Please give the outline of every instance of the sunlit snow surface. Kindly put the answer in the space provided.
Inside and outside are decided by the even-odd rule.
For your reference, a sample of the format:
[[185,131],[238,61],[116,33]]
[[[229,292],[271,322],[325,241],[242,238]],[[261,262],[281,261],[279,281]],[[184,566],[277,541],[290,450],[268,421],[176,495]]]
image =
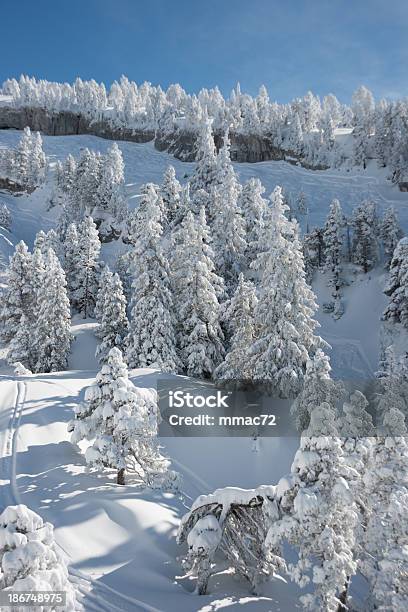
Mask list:
[[[186,508],[181,500],[170,495],[141,491],[132,486],[120,487],[111,484],[106,477],[87,473],[83,458],[70,443],[66,425],[73,415],[73,408],[96,375],[94,323],[75,318],[73,324],[75,339],[68,371],[59,374],[14,378],[0,360],[0,506],[22,501],[56,526],[56,539],[72,560],[72,579],[78,584],[86,610],[162,610],[166,612],[214,611],[226,608],[291,611],[298,609],[296,588],[278,579],[266,587],[262,597],[254,597],[227,572],[210,580],[210,595],[198,598],[190,594],[193,585],[188,580],[176,579],[183,572],[176,558],[180,553],[174,535],[179,521]],[[226,486],[247,488],[274,483],[289,470],[297,445],[296,439],[262,438],[254,448],[253,440],[236,438],[163,439],[165,449],[184,478],[185,505],[199,495]],[[300,190],[305,192],[310,210],[310,225],[323,224],[331,199],[338,197],[346,213],[367,196],[376,202],[380,211],[391,203],[396,206],[403,228],[408,231],[408,196],[386,181],[374,164],[364,173],[313,172],[281,162],[264,162],[256,164],[235,164],[241,181],[253,176],[259,177],[269,193],[278,183],[295,196]],[[386,302],[383,294],[384,272],[379,268],[371,274],[357,276],[352,284],[344,290],[345,314],[338,322],[319,311],[320,334],[332,345],[331,358],[334,373],[337,377],[367,379],[377,368],[379,318]],[[0,230],[0,253],[6,260],[17,242],[23,238],[31,247],[37,230],[54,226],[58,210],[46,211],[47,191],[46,187],[28,197],[0,194],[0,201],[6,202],[13,214],[12,233]],[[170,163],[175,166],[178,178],[183,181],[195,165],[181,162],[166,154],[156,151],[152,144],[119,143],[125,159],[127,188],[131,205],[136,205],[139,186],[146,181],[160,182],[163,172]],[[50,159],[65,158],[68,153],[77,155],[84,146],[104,151],[111,145],[110,141],[90,136],[44,137],[44,148]],[[142,387],[154,387],[157,374],[150,370],[134,371],[133,382]],[[320,305],[330,298],[325,277],[319,274],[314,284]],[[21,136],[20,132],[0,130],[0,146],[15,145]],[[113,260],[117,244],[103,246],[103,257]],[[357,582],[353,589],[357,606],[360,590]]]

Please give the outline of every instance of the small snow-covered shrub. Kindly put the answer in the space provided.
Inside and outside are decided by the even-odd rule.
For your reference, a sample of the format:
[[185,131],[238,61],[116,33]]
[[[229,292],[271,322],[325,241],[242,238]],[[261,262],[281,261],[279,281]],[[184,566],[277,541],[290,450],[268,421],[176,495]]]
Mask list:
[[27,368],[20,362],[16,362],[13,364],[14,370],[14,375],[19,376],[23,376],[32,375],[32,371]]
[[[15,506],[8,506],[0,516],[0,590],[11,591],[62,591],[66,593],[66,605],[58,608],[60,612],[72,612],[81,608],[76,602],[75,592],[69,581],[66,564],[58,550],[53,535],[53,527],[50,523],[44,522],[41,517],[21,503]],[[30,607],[13,607],[14,611],[37,612],[49,612],[58,609],[53,605]]]

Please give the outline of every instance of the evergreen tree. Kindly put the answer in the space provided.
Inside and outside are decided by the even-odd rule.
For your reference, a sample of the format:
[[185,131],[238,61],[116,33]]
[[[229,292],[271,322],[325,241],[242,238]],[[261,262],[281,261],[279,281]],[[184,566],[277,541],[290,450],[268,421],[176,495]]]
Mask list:
[[238,207],[241,211],[244,219],[246,234],[246,240],[247,246],[245,254],[246,263],[249,267],[256,257],[259,251],[264,249],[266,245],[260,244],[260,240],[265,216],[267,213],[267,201],[263,196],[265,189],[259,179],[251,178],[244,184],[238,200]]
[[342,384],[332,380],[330,374],[331,370],[330,361],[321,349],[318,349],[312,358],[307,361],[303,387],[301,391],[291,406],[291,414],[294,419],[296,427],[299,431],[304,431],[309,426],[311,413],[315,407],[325,402],[334,406],[341,397],[344,391]]
[[252,379],[266,381],[275,393],[286,397],[296,394],[301,390],[307,362],[322,344],[321,338],[314,335],[314,330],[318,325],[312,316],[317,309],[314,295],[305,280],[304,262],[298,236],[297,224],[287,219],[286,215],[287,207],[283,204],[282,190],[278,185],[271,196],[271,222],[269,226],[267,238],[268,249],[258,255],[253,267],[260,275],[260,296],[255,312],[256,340],[251,350],[250,369]]
[[[25,591],[39,592],[43,591],[54,592],[58,591],[65,593],[64,612],[73,612],[79,609],[74,589],[69,580],[68,569],[53,535],[53,526],[23,504],[5,507],[0,515],[0,525],[2,536],[0,543],[0,590],[15,593],[20,593]],[[37,609],[55,610],[59,607],[40,605]],[[35,609],[30,606],[25,609],[29,611]],[[22,607],[13,605],[16,610]]]
[[219,275],[223,277],[228,291],[235,291],[239,274],[243,266],[245,253],[247,245],[245,238],[245,225],[241,210],[238,205],[238,200],[240,189],[230,158],[230,146],[228,130],[224,138],[224,142],[217,159],[217,185],[214,190],[212,230],[213,245],[215,257],[214,259]]
[[391,299],[383,315],[383,319],[401,323],[408,328],[408,238],[402,238],[398,243],[393,256],[390,266],[390,274],[388,282],[383,292]]
[[177,372],[179,365],[176,349],[175,324],[173,310],[173,303],[169,278],[169,264],[162,250],[161,241],[162,228],[160,224],[161,212],[158,202],[158,196],[156,191],[152,189],[146,196],[144,215],[144,223],[139,225],[133,239],[134,245],[132,257],[132,271],[133,275],[131,309],[131,319],[129,333],[127,339],[127,362],[133,367],[155,367],[167,372]]
[[302,587],[313,582],[314,590],[300,598],[304,610],[325,610],[334,612],[346,606],[348,581],[358,568],[354,558],[355,530],[358,516],[355,501],[349,484],[355,473],[345,462],[341,439],[337,434],[335,408],[326,402],[312,409],[309,428],[303,432],[299,449],[295,456],[288,485],[282,489],[281,507],[285,509],[285,517],[272,524],[265,544],[272,548],[284,540],[296,547],[298,554],[297,562],[288,566],[289,575]]
[[0,227],[7,230],[10,230],[12,221],[11,214],[8,208],[4,203],[0,203]]
[[28,174],[28,180],[31,187],[36,187],[42,184],[45,178],[46,162],[46,158],[42,146],[42,139],[40,134],[38,131],[35,136],[31,140],[30,154]]
[[330,284],[333,288],[333,293],[334,297],[338,297],[342,283],[341,275],[342,271],[341,263],[343,254],[344,229],[345,219],[339,201],[336,199],[331,202],[329,214],[327,218],[323,233],[325,260],[325,269],[330,275]]
[[34,350],[37,357],[36,372],[49,372],[60,371],[66,369],[72,336],[70,329],[71,323],[69,301],[67,296],[65,275],[54,252],[51,248],[47,254],[45,261],[45,269],[43,277],[43,285],[38,294],[38,319],[36,325],[34,339]]
[[2,338],[5,342],[9,342],[17,334],[20,322],[23,315],[29,316],[32,302],[31,277],[31,256],[25,243],[21,241],[16,246],[14,254],[10,261],[8,272],[8,283],[2,298],[2,302],[0,319],[2,326],[1,334]]
[[160,189],[161,197],[162,197],[165,215],[163,226],[172,225],[179,215],[180,203],[180,195],[182,188],[176,177],[176,175],[174,167],[170,165],[164,173],[163,182]]
[[74,256],[74,262],[75,270],[72,280],[72,300],[74,308],[83,315],[84,318],[93,317],[99,282],[99,277],[100,267],[99,262],[100,242],[97,229],[92,217],[87,216],[78,228],[78,237],[77,250]]
[[32,326],[32,325],[24,313],[20,320],[16,333],[13,337],[10,342],[7,356],[7,360],[10,365],[20,363],[30,371],[34,369],[36,362],[33,358]]
[[95,383],[86,390],[84,402],[76,409],[75,420],[70,423],[69,429],[72,433],[71,439],[74,444],[85,439],[93,442],[87,449],[85,455],[86,462],[94,469],[102,470],[106,468],[117,470],[117,484],[125,484],[125,471],[133,472],[147,485],[152,485],[158,477],[165,475],[169,462],[160,454],[157,441],[158,410],[155,398],[141,393],[128,378],[128,371],[120,350],[115,346],[109,352],[107,361],[97,375]]
[[408,592],[406,588],[406,577],[408,569],[408,560],[405,550],[408,537],[407,507],[408,495],[408,448],[406,440],[407,432],[404,416],[397,407],[389,404],[383,418],[382,434],[376,438],[372,458],[365,476],[365,483],[369,504],[368,521],[363,544],[365,554],[362,559],[361,570],[368,580],[370,587],[372,608],[378,610],[404,610],[408,603]]
[[76,275],[76,265],[77,267],[76,257],[78,253],[78,232],[75,224],[71,223],[68,227],[63,246],[64,255],[63,258],[63,265],[66,277],[68,292],[71,299],[74,290]]
[[389,266],[395,249],[399,241],[402,237],[403,233],[398,223],[396,212],[393,206],[390,206],[385,212],[380,225],[380,236],[382,241],[387,262],[387,266]]
[[223,280],[215,274],[212,249],[209,245],[210,238],[204,208],[198,217],[194,217],[192,212],[187,213],[174,238],[174,253],[172,261],[173,294],[178,298],[178,345],[185,371],[189,376],[202,377],[211,377],[215,369],[224,356],[223,337],[219,321],[220,315],[220,308],[218,297],[223,294]]
[[362,266],[364,273],[367,273],[375,264],[378,258],[377,225],[377,220],[375,206],[372,202],[365,201],[354,210],[352,222],[354,231],[353,242],[353,260],[355,264]]
[[225,313],[223,318],[228,322],[228,327],[231,334],[231,338],[230,345],[224,360],[216,369],[214,375],[215,379],[222,379],[230,381],[244,381],[249,379],[249,374],[247,370],[250,351],[255,337],[254,314],[258,301],[256,296],[254,284],[250,281],[247,281],[242,273],[240,273],[238,285]]
[[16,181],[24,187],[29,187],[31,178],[30,174],[30,170],[32,147],[32,137],[30,127],[25,127],[17,147],[15,163],[16,171]]
[[307,281],[311,284],[314,272],[322,267],[324,256],[324,233],[322,229],[316,227],[304,235],[302,246],[303,253],[305,262],[305,266]]
[[193,193],[199,189],[203,189],[210,192],[216,176],[217,170],[217,165],[216,150],[212,130],[212,121],[209,117],[207,111],[205,111],[198,136],[196,148],[197,151],[196,156],[197,165],[193,176],[191,180],[191,191]]
[[101,341],[97,348],[96,355],[101,363],[105,361],[111,348],[117,347],[122,349],[128,330],[128,322],[126,314],[126,299],[123,292],[123,288],[118,274],[112,274],[107,266],[101,275],[96,312],[100,322],[97,334]]

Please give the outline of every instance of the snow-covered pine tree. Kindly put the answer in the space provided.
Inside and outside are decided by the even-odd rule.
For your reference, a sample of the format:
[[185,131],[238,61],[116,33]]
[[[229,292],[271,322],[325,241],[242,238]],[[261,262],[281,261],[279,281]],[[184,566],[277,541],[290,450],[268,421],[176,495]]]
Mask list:
[[133,276],[131,306],[131,318],[128,336],[126,340],[127,348],[127,361],[131,367],[155,367],[166,372],[177,372],[179,368],[179,361],[176,350],[176,343],[174,309],[169,277],[169,264],[163,252],[161,243],[162,227],[160,223],[161,216],[161,208],[158,201],[159,197],[155,189],[150,189],[145,195],[143,218],[143,223],[137,224],[135,233],[132,239],[134,245],[132,255],[132,272]]
[[172,272],[173,294],[177,296],[178,304],[178,345],[184,369],[189,376],[201,377],[211,377],[215,369],[224,357],[223,336],[219,321],[220,313],[219,296],[224,294],[223,280],[214,272],[213,251],[209,245],[210,237],[203,207],[199,216],[195,217],[192,212],[188,212],[174,236],[174,252],[172,260]]
[[44,244],[42,249],[43,255],[47,254],[49,249],[52,249],[59,259],[61,254],[61,250],[62,246],[61,242],[57,233],[54,229],[50,229],[45,235],[45,239]]
[[386,210],[380,225],[379,231],[382,242],[387,263],[387,267],[389,267],[395,249],[399,241],[403,237],[403,233],[399,225],[396,212],[394,207],[390,206]]
[[390,274],[388,282],[383,292],[390,298],[389,303],[383,314],[383,319],[401,323],[408,328],[408,238],[402,238],[398,243],[394,251],[390,266]]
[[112,274],[107,265],[101,275],[96,309],[95,310],[96,315],[100,323],[97,334],[101,341],[97,348],[96,355],[101,363],[105,362],[108,354],[111,348],[117,347],[123,350],[125,338],[128,332],[128,321],[126,313],[126,299],[123,292],[123,288],[118,274]]
[[44,247],[46,239],[46,234],[43,230],[39,230],[36,235],[34,242],[34,249],[40,249],[43,255],[45,254],[45,250]]
[[366,274],[375,264],[378,258],[378,239],[377,241],[378,228],[377,217],[374,203],[365,200],[361,205],[357,206],[353,213],[352,225],[354,230],[353,237],[353,259],[354,263],[362,267]]
[[[43,521],[41,517],[23,504],[12,506],[7,506],[0,515],[1,538],[0,543],[0,591],[18,593],[25,591],[36,592],[41,591],[64,592],[66,598],[63,610],[67,612],[75,612],[78,608],[75,591],[69,580],[68,570],[65,562],[54,539],[52,524]],[[31,607],[24,607],[28,612],[35,609]],[[46,606],[48,610],[54,610],[58,608]],[[34,606],[37,610],[44,607]],[[20,605],[14,608],[21,610]]]
[[7,360],[10,365],[20,363],[30,371],[33,371],[36,363],[33,348],[32,334],[33,334],[32,322],[23,314],[20,320],[16,334],[13,337],[10,342],[7,355]]
[[160,188],[160,192],[163,202],[164,212],[163,229],[168,225],[172,226],[174,222],[179,216],[180,202],[180,195],[182,188],[176,177],[176,175],[174,167],[170,165],[166,170],[163,177],[163,182]]
[[210,192],[216,176],[217,170],[217,158],[212,129],[212,120],[209,118],[207,110],[205,110],[198,135],[196,147],[196,157],[197,165],[190,182],[192,194],[199,189],[203,189]]
[[291,478],[278,485],[282,496],[281,501],[284,517],[271,525],[266,541],[266,547],[276,548],[284,539],[297,548],[298,560],[288,566],[289,576],[302,587],[312,583],[314,590],[300,598],[304,610],[323,610],[335,612],[347,607],[347,590],[350,577],[355,573],[357,566],[354,556],[355,540],[355,528],[358,517],[354,498],[349,483],[355,474],[345,461],[341,441],[336,428],[336,415],[334,407],[326,402],[312,409],[309,427],[303,433],[291,470]]
[[317,349],[323,345],[322,339],[313,333],[319,324],[312,318],[317,309],[314,293],[306,283],[303,257],[299,240],[297,223],[288,220],[285,213],[287,209],[283,202],[282,190],[278,185],[271,195],[271,220],[266,237],[266,251],[259,253],[252,266],[260,275],[260,296],[255,312],[256,339],[252,347],[249,368],[251,378],[266,382],[272,391],[284,397],[289,397],[297,394],[302,386],[308,360],[312,358]]
[[85,454],[86,462],[93,468],[100,470],[107,468],[117,470],[117,484],[125,484],[125,472],[133,472],[145,484],[149,486],[154,485],[156,480],[165,478],[169,463],[160,453],[157,443],[158,410],[155,396],[140,392],[128,378],[128,371],[120,350],[115,346],[109,352],[107,361],[102,367],[96,378],[95,384],[88,388],[85,393],[85,401],[76,408],[75,420],[70,423],[68,429],[72,432],[71,441],[76,443],[82,440],[92,441]]
[[266,200],[263,196],[265,189],[259,179],[255,178],[251,178],[244,184],[238,199],[238,207],[241,211],[244,219],[246,234],[246,242],[247,246],[245,254],[245,261],[248,268],[256,257],[259,251],[264,249],[265,245],[261,244],[261,234],[268,205]]
[[324,249],[325,259],[325,269],[330,275],[329,285],[333,287],[333,295],[335,299],[340,295],[340,289],[342,285],[341,272],[342,274],[342,266],[344,235],[344,229],[345,219],[339,201],[335,199],[331,202],[329,214],[327,218],[323,232]]
[[227,322],[231,337],[229,348],[224,360],[216,369],[214,373],[214,378],[232,381],[247,381],[250,377],[247,370],[250,351],[255,338],[254,313],[258,302],[254,286],[252,282],[245,279],[244,275],[241,273],[239,277],[238,285],[236,290],[228,305],[223,317]]
[[100,236],[106,236],[117,235],[119,232],[119,224],[126,218],[126,203],[124,189],[124,164],[121,151],[116,143],[114,143],[108,150],[101,164],[100,179],[97,196],[97,205],[98,215],[102,220],[99,229]]
[[10,211],[6,205],[6,204],[0,202],[0,227],[7,230],[10,230],[12,221],[11,215]]
[[294,112],[296,113],[292,114],[288,128],[285,142],[286,148],[296,154],[301,155],[303,151],[304,147],[304,140],[302,127],[298,112]]
[[24,314],[28,319],[29,317],[32,301],[31,278],[31,256],[25,243],[21,240],[16,246],[15,251],[10,261],[7,276],[8,283],[2,297],[2,302],[0,316],[1,328],[1,336],[4,341],[8,342],[17,334],[21,318]]
[[335,381],[330,376],[331,369],[329,357],[319,348],[313,356],[307,361],[303,387],[301,391],[294,401],[291,407],[291,414],[294,419],[297,430],[301,432],[305,430],[309,426],[311,413],[315,407],[325,402],[335,407],[337,401],[341,398],[344,392],[344,388],[341,382]]
[[76,274],[76,255],[78,252],[78,235],[77,226],[72,222],[68,227],[63,245],[63,266],[66,277],[68,293],[72,300],[72,293],[74,290],[74,282]]
[[101,245],[97,229],[92,217],[87,216],[78,227],[78,239],[76,252],[73,253],[74,272],[71,279],[72,289],[71,297],[74,308],[86,318],[94,316],[94,311],[99,283],[99,275],[100,271],[99,256]]
[[46,166],[46,158],[42,146],[42,139],[40,134],[38,131],[36,135],[31,137],[31,146],[29,163],[28,176],[29,185],[32,187],[36,187],[42,184],[45,178]]
[[38,372],[49,372],[60,371],[66,368],[72,338],[70,329],[71,323],[69,300],[67,295],[65,274],[53,250],[49,249],[45,259],[45,270],[43,276],[43,284],[38,293],[38,302],[37,319],[34,337],[33,348],[37,358],[35,369]]
[[367,492],[368,508],[368,522],[363,543],[364,553],[361,564],[361,571],[369,582],[371,599],[370,604],[373,610],[405,610],[408,604],[407,576],[408,572],[408,558],[406,551],[408,536],[408,457],[407,430],[403,413],[396,407],[388,404],[388,410],[384,413],[381,435],[376,437],[372,457],[364,479]]
[[308,282],[310,285],[315,271],[322,267],[324,256],[324,233],[321,228],[315,227],[309,232],[305,234],[302,243],[302,250],[304,255],[306,276]]
[[30,169],[32,149],[32,137],[30,127],[25,127],[17,147],[15,158],[15,181],[24,187],[30,187]]
[[239,274],[243,267],[247,245],[245,235],[245,223],[238,202],[240,187],[230,159],[230,144],[228,131],[225,132],[223,145],[219,152],[217,159],[217,166],[216,185],[213,191],[213,214],[211,227],[215,262],[218,274],[223,278],[228,291],[233,292],[236,287]]

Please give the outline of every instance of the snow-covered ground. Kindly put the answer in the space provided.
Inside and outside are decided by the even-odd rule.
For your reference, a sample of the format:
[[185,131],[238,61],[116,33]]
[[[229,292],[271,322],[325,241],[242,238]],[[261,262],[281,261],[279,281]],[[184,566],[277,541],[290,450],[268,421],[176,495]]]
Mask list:
[[[186,579],[178,578],[182,571],[176,557],[180,554],[174,537],[179,521],[191,498],[223,486],[253,487],[275,482],[288,471],[297,445],[297,439],[263,438],[254,451],[252,440],[245,438],[169,438],[163,440],[164,449],[183,478],[183,497],[140,490],[133,486],[117,487],[106,477],[87,473],[82,455],[70,444],[66,426],[73,414],[73,410],[96,375],[94,322],[75,318],[72,325],[75,338],[68,372],[15,378],[0,359],[0,506],[22,502],[54,524],[56,538],[71,560],[71,577],[78,583],[87,610],[169,610],[213,612],[222,608],[239,607],[248,610],[281,610],[287,612],[298,609],[296,589],[277,579],[266,587],[263,597],[254,598],[227,573],[218,576],[210,583],[210,595],[199,598],[191,594],[192,585]],[[408,231],[408,196],[389,184],[373,165],[365,173],[313,172],[282,162],[265,162],[256,164],[236,164],[241,181],[253,176],[259,177],[269,193],[277,183],[294,194],[304,190],[309,205],[311,225],[323,223],[331,200],[337,196],[347,213],[364,198],[369,197],[377,203],[380,210],[392,203],[396,206],[403,228]],[[351,285],[344,289],[345,314],[338,322],[320,310],[321,335],[332,345],[331,357],[334,375],[340,378],[371,378],[378,365],[379,318],[386,302],[383,294],[384,272],[378,269],[365,276],[357,274]],[[47,191],[40,189],[30,196],[0,195],[13,214],[12,233],[0,229],[0,252],[6,260],[17,242],[23,238],[31,248],[37,230],[52,227],[58,211],[46,211]],[[192,172],[193,164],[183,163],[155,150],[152,144],[118,143],[124,155],[128,193],[132,204],[141,184],[148,181],[160,182],[165,168],[172,162],[181,181]],[[69,153],[76,155],[84,146],[106,151],[111,142],[91,136],[44,137],[44,149],[49,157],[62,159]],[[136,370],[131,378],[138,387],[155,387],[158,372],[150,370]],[[314,285],[320,305],[329,299],[324,275],[319,275]],[[21,135],[18,131],[0,131],[0,145],[15,145]],[[103,255],[111,259],[118,245],[104,245]]]

